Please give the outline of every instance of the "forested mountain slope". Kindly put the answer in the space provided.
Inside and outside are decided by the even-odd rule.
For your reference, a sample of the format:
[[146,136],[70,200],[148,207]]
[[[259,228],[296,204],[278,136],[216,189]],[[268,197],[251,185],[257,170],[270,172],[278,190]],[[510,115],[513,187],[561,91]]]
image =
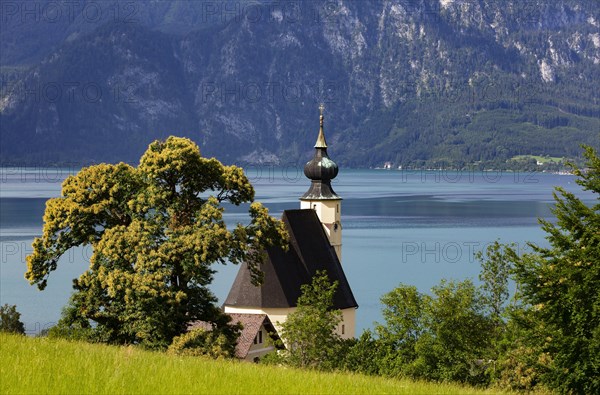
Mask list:
[[309,157],[318,125],[318,102],[326,105],[326,132],[332,156],[341,164],[361,167],[382,165],[386,161],[405,166],[460,166],[479,161],[501,162],[520,154],[578,157],[581,143],[600,145],[600,8],[595,0],[530,1],[526,0],[414,0],[350,1],[352,0],[297,2],[237,1],[221,2],[80,2],[67,17],[64,3],[39,1],[36,19],[19,7],[3,11],[1,50],[2,78],[0,106],[2,164],[19,163],[39,164],[133,160],[155,139],[173,134],[190,137],[200,143],[204,154],[235,163],[296,163]]

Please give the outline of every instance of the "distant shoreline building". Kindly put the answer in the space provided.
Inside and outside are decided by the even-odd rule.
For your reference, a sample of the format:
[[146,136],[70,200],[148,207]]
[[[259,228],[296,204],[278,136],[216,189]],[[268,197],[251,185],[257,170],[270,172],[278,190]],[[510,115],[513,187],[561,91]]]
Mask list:
[[323,107],[320,106],[320,128],[315,147],[314,157],[304,166],[304,174],[312,181],[308,191],[300,198],[301,204],[299,209],[283,211],[282,220],[290,236],[289,250],[285,251],[280,248],[270,248],[266,250],[266,261],[261,266],[264,276],[263,284],[255,287],[251,282],[250,272],[246,263],[241,265],[224,305],[224,311],[232,316],[235,322],[237,317],[243,317],[248,322],[261,322],[252,326],[252,331],[256,333],[252,347],[248,348],[244,340],[244,350],[238,356],[247,360],[254,360],[273,350],[272,346],[258,347],[266,340],[267,327],[280,331],[280,325],[296,308],[302,285],[311,283],[313,277],[318,270],[325,270],[332,282],[337,280],[338,286],[334,299],[334,308],[342,311],[342,319],[336,331],[341,337],[346,339],[355,337],[355,314],[358,306],[341,265],[342,249],[341,198],[332,189],[331,182],[337,175],[339,170],[337,164],[328,157],[324,129]]

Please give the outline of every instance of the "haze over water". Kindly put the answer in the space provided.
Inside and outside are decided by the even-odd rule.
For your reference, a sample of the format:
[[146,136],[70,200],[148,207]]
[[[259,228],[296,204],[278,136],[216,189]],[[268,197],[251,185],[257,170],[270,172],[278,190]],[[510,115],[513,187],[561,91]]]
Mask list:
[[[461,280],[467,278],[477,280],[479,265],[472,255],[497,239],[504,243],[515,242],[521,251],[527,250],[526,240],[545,245],[544,235],[537,222],[538,217],[551,218],[552,193],[554,186],[561,186],[592,204],[593,194],[581,191],[573,176],[531,173],[373,170],[354,170],[342,168],[339,175],[332,183],[334,190],[343,198],[342,207],[343,247],[342,262],[347,277],[360,307],[357,312],[357,335],[381,318],[379,298],[401,283],[415,285],[425,293],[442,278]],[[41,235],[43,214],[46,199],[59,196],[61,182],[73,169],[4,169],[0,170],[0,303],[16,304],[28,333],[33,334],[56,322],[71,292],[71,280],[81,274],[88,266],[92,248],[77,248],[62,256],[58,270],[50,275],[47,288],[42,292],[29,285],[24,278],[26,255],[31,252],[33,237]],[[247,173],[256,190],[256,199],[264,203],[277,218],[283,210],[299,208],[299,198],[308,188],[309,182],[302,173],[302,166],[283,168],[265,166],[248,168]],[[239,268],[235,265],[218,266],[212,289],[222,303]],[[247,206],[226,208],[226,221],[230,224],[247,221]]]

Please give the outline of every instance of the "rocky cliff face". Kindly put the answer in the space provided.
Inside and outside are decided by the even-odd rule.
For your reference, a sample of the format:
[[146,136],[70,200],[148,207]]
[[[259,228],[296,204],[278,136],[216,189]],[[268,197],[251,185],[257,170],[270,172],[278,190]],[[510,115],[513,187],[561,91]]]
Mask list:
[[[469,162],[494,159],[504,160],[518,154],[577,155],[579,143],[598,144],[600,133],[599,86],[600,76],[600,12],[594,1],[515,1],[389,0],[373,2],[340,0],[305,2],[201,2],[160,3],[157,9],[148,2],[114,2],[110,13],[92,24],[87,2],[72,21],[59,20],[50,32],[39,20],[34,35],[45,36],[48,43],[42,50],[27,42],[24,24],[11,19],[3,28],[3,87],[0,103],[2,142],[0,149],[4,162],[25,161],[33,163],[135,160],[151,140],[173,134],[193,137],[207,154],[231,163],[295,163],[308,157],[318,126],[318,103],[326,103],[326,131],[333,155],[342,165],[371,166],[390,161],[395,164],[422,165],[437,161],[459,166]],[[23,39],[24,54],[7,44]]]

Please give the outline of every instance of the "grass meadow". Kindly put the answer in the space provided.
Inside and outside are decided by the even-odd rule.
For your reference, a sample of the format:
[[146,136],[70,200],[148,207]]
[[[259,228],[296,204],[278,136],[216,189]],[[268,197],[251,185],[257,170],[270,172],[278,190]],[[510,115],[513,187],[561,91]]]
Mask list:
[[236,361],[171,356],[163,353],[146,351],[133,347],[119,347],[13,335],[0,333],[0,394],[174,394],[197,393],[222,394],[490,394],[499,392],[481,390],[449,384],[426,383],[342,373],[326,373],[272,366],[264,366]]

